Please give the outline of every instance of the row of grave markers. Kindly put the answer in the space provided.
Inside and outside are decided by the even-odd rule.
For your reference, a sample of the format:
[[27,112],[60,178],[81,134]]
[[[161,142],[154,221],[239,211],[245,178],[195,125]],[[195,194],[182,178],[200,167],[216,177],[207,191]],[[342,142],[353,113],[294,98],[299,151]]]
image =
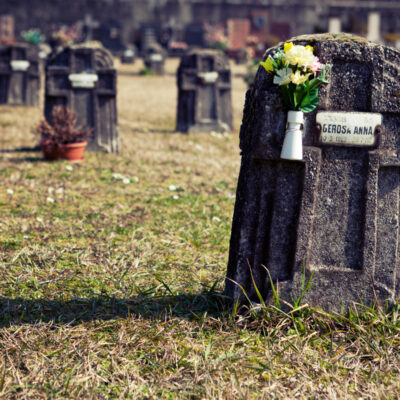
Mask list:
[[[304,300],[331,310],[340,311],[356,302],[396,301],[400,295],[400,54],[398,50],[369,42],[364,39],[342,34],[338,35],[312,35],[295,38],[294,44],[312,45],[321,61],[333,65],[328,85],[321,86],[319,106],[307,115],[303,133],[304,155],[302,160],[283,160],[280,156],[287,117],[278,88],[264,69],[259,69],[253,87],[247,93],[240,138],[242,157],[232,229],[226,285],[227,294],[234,299],[259,301],[258,292],[266,299],[272,297],[271,283],[277,286],[280,296],[289,302],[302,296]],[[118,151],[118,140],[116,128],[116,73],[110,55],[102,49],[75,47],[66,49],[49,60],[46,71],[45,113],[48,118],[53,105],[65,104],[78,112],[80,122],[93,126],[98,132],[92,147],[108,151]],[[183,57],[177,74],[179,91],[177,127],[184,132],[231,127],[230,72],[227,62],[218,52],[193,51]],[[359,132],[368,136],[371,114],[379,114],[380,125],[371,129],[373,141],[360,141]],[[304,279],[313,276],[314,286],[304,294]],[[26,64],[14,63],[13,73],[23,74]],[[27,82],[36,74],[30,72],[22,78]],[[346,128],[352,124],[357,126],[357,131]],[[11,62],[19,59],[9,52]],[[275,49],[270,49],[265,56],[274,54]]]
[[[88,150],[99,150],[107,152],[118,152],[118,137],[116,100],[117,92],[116,73],[111,55],[108,51],[100,47],[90,47],[86,45],[76,45],[63,50],[49,57],[46,67],[44,115],[50,123],[53,106],[64,105],[76,112],[79,125],[86,125],[93,128],[94,136],[88,146]],[[231,77],[228,60],[223,53],[214,50],[194,50],[183,56],[177,74],[178,92],[177,130],[183,132],[205,132],[215,130],[232,130]],[[5,46],[0,51],[0,103],[33,106],[38,105],[40,83],[39,58],[34,48],[26,45]],[[154,48],[145,60],[145,65],[163,74],[163,56]]]

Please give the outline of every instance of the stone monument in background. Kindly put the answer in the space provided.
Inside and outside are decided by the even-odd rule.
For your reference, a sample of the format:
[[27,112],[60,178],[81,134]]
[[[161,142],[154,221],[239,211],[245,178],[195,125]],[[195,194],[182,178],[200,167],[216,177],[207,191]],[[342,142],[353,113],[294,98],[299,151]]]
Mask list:
[[177,123],[177,131],[184,132],[194,132],[227,131],[232,130],[231,76],[229,61],[227,57],[221,52],[216,50],[196,49],[190,51],[181,58],[181,62],[177,72],[178,96]]
[[117,92],[116,83],[116,73],[110,53],[102,47],[85,45],[78,45],[65,48],[60,52],[52,56],[48,61],[46,69],[45,104],[45,117],[50,122],[53,107],[57,105],[63,105],[75,111],[80,125],[87,125],[93,128],[94,135],[88,145],[88,150],[99,150],[107,152],[118,152],[118,139],[116,97]]
[[[302,36],[293,39],[294,44],[311,45],[321,62],[332,65],[329,83],[320,87],[320,100],[317,109],[306,115],[303,137],[303,160],[291,161],[279,158],[285,131],[287,111],[283,105],[278,86],[273,84],[271,75],[262,68],[258,71],[253,88],[247,94],[240,136],[242,157],[232,229],[226,287],[227,293],[234,299],[243,298],[240,284],[252,301],[259,302],[252,279],[266,300],[272,295],[269,273],[283,300],[291,301],[301,294],[303,269],[307,280],[312,275],[313,286],[305,294],[303,301],[330,310],[339,311],[351,306],[355,302],[393,301],[400,296],[400,83],[400,52],[350,35],[326,35]],[[273,53],[274,49],[266,51],[265,57]]]
[[148,46],[144,52],[144,63],[146,67],[152,74],[159,75],[164,75],[165,56],[165,52],[163,48],[157,43],[153,43]]
[[0,47],[0,104],[38,106],[39,102],[40,79],[39,66],[39,59],[37,47],[24,44],[18,44],[16,45],[8,45]]

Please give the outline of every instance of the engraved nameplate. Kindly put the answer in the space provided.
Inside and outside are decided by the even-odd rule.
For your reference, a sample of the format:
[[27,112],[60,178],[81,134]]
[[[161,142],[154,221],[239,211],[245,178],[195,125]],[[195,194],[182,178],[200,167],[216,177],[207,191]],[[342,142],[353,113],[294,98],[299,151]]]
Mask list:
[[94,88],[95,84],[98,80],[98,75],[96,74],[84,73],[80,73],[78,74],[71,74],[69,75],[69,79],[73,88]]
[[348,112],[318,112],[316,116],[316,121],[320,128],[320,133],[318,142],[321,144],[344,146],[375,146],[377,139],[376,127],[382,124],[382,115],[378,113]]
[[10,63],[11,69],[14,71],[27,71],[30,65],[30,62],[26,60],[11,60]]
[[217,71],[211,71],[213,72],[209,72],[199,73],[198,76],[204,83],[215,83],[218,79],[219,75]]
[[150,56],[150,60],[153,62],[160,62],[164,59],[163,58],[161,54],[151,54]]

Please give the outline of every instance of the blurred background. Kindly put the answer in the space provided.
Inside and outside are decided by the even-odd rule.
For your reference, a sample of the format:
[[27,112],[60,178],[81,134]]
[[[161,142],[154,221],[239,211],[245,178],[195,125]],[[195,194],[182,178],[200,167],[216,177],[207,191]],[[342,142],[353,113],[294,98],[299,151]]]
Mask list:
[[325,32],[347,32],[364,36],[371,40],[395,47],[400,47],[400,0],[198,0],[1,0],[0,5],[0,43],[11,44],[22,40],[35,44],[46,43],[51,47],[88,41],[99,41],[117,57],[129,56],[133,53],[142,54],[154,43],[161,45],[170,56],[179,56],[190,46],[220,48],[237,61],[261,57],[266,48],[295,35]]

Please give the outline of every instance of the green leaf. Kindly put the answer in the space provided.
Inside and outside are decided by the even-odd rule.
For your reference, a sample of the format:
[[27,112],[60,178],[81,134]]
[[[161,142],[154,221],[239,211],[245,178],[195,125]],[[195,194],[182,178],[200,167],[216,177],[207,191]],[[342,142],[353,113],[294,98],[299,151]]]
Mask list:
[[310,91],[318,88],[321,84],[327,82],[325,81],[320,79],[320,77],[316,78],[315,78],[310,81]]
[[315,109],[315,108],[318,104],[319,100],[318,95],[318,88],[313,88],[315,89],[311,89],[303,99],[299,107],[300,110],[304,112],[310,112]]
[[303,100],[303,99],[308,93],[307,87],[303,84],[301,85],[297,85],[294,95],[294,103],[296,109],[299,109]]
[[315,88],[311,89],[309,93],[310,93],[310,97],[313,98],[318,97],[318,88]]
[[282,96],[284,104],[289,108],[292,109],[294,106],[294,104],[291,93],[290,92],[289,85],[283,85],[281,86],[280,87]]
[[310,95],[310,92],[307,92],[305,96],[303,98],[300,104],[300,108],[303,107],[311,102],[312,99]]
[[312,99],[311,100],[308,104],[300,107],[300,110],[306,113],[313,111],[317,106],[320,98],[316,97]]

